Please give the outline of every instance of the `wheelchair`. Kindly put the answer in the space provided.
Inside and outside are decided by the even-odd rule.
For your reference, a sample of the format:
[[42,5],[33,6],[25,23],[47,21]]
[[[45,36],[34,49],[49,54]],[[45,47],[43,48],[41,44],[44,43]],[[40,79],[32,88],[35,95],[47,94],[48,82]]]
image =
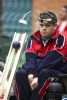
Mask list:
[[54,79],[50,84],[47,90],[46,89],[46,94],[44,95],[43,100],[67,100],[67,74],[60,74],[59,73],[58,78],[54,78]]
[[[54,78],[53,82],[52,80],[51,82],[47,90],[46,89],[46,94],[44,96],[42,100],[67,100],[67,74],[60,74],[59,73],[58,78]],[[12,95],[9,100],[17,100],[16,96],[14,95]]]
[[[58,78],[53,78],[53,82],[52,80],[51,82],[47,90],[46,89],[46,94],[44,95],[43,100],[67,100],[67,74],[60,74],[59,73]],[[14,91],[11,92],[13,92],[11,96],[10,94],[9,100],[17,100],[16,95],[15,97]],[[2,72],[4,67],[4,63],[0,62],[0,71]],[[13,89],[13,86],[12,87]]]

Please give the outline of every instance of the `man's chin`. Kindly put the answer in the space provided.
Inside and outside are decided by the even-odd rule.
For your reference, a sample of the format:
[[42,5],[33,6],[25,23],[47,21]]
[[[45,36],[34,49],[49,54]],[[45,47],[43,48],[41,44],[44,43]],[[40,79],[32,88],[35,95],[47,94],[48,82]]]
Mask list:
[[47,34],[45,33],[43,33],[42,36],[47,37]]
[[45,34],[46,35],[42,35],[42,37],[47,38],[51,37],[49,36]]
[[43,37],[44,35],[45,37],[46,33],[41,33]]

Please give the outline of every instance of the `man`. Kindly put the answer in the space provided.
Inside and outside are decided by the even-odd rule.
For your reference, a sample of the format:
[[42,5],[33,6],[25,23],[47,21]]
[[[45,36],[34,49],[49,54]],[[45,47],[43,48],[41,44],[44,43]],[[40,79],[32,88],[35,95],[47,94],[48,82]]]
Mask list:
[[66,30],[67,30],[67,5],[63,5],[60,10],[59,15],[59,22],[58,23],[59,27],[59,31],[60,33]]
[[32,35],[31,35],[27,46],[26,55],[26,62],[22,67],[22,69],[17,71],[15,76],[16,80],[16,88],[18,92],[17,91],[18,95],[18,100],[40,100],[40,98],[38,94],[46,80],[50,77],[58,77],[58,74],[65,73],[67,73],[67,42],[66,37],[64,38],[65,37],[63,36],[67,34],[67,31],[65,31],[64,35],[59,34],[57,26],[56,28],[57,23],[57,19],[55,14],[49,11],[45,12],[44,12],[40,14],[38,20],[39,20],[40,28],[39,30]]

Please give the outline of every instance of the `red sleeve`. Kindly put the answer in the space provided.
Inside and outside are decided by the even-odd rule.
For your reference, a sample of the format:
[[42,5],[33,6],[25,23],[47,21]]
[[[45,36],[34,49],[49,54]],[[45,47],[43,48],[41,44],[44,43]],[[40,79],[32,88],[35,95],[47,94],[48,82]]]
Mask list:
[[36,54],[37,56],[38,52],[38,51],[41,46],[41,45],[34,40],[30,40],[30,43],[29,41],[28,46],[26,52],[30,52]]

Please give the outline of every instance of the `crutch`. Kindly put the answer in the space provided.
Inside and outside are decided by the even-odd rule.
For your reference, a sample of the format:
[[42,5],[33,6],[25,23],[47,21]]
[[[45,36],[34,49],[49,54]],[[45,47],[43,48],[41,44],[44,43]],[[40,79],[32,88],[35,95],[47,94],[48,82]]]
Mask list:
[[1,84],[3,77],[7,67],[9,60],[12,49],[12,45],[15,40],[16,35],[16,31],[15,33],[11,44],[9,51],[6,61],[3,72],[2,77],[0,80],[0,84]]
[[11,44],[11,45],[8,55],[4,68],[3,74],[2,77],[1,81],[0,85],[1,83],[0,88],[0,96],[1,96],[3,91],[4,83],[6,83],[7,79],[8,72],[9,72],[12,61],[15,51],[14,47],[13,49],[12,46],[12,45],[14,41],[18,41],[19,39],[20,34],[19,33],[15,33],[13,40]]
[[[12,67],[12,70],[8,82],[7,83],[6,91],[5,92],[3,100],[7,100],[10,88],[12,83],[13,78],[19,59],[23,47],[25,42],[26,34],[22,34],[22,36],[20,35],[20,38],[21,38],[20,43],[21,45],[20,45],[20,48],[17,50],[17,52],[16,52],[15,60],[14,61],[13,64],[11,64],[11,61],[12,59],[9,60],[10,61],[10,64],[8,63],[7,67],[9,67],[8,65],[10,65],[10,68],[9,69]],[[8,74],[9,71],[7,72],[7,71],[4,71],[4,75],[5,75],[5,77],[3,76],[2,82],[6,82]],[[14,52],[15,52],[14,48],[12,50],[10,54],[11,56],[10,58],[13,58]],[[1,91],[4,88],[2,86],[4,86],[4,83],[2,83],[2,85],[1,85]],[[19,38],[19,34],[17,39]],[[8,70],[8,68],[4,68]],[[11,53],[13,53],[11,54]],[[11,65],[13,65],[11,66]],[[4,78],[6,78],[4,79]],[[16,37],[15,37],[16,38]],[[6,62],[7,62],[7,61]],[[5,64],[6,65],[6,64]],[[13,67],[12,66],[13,66]]]

